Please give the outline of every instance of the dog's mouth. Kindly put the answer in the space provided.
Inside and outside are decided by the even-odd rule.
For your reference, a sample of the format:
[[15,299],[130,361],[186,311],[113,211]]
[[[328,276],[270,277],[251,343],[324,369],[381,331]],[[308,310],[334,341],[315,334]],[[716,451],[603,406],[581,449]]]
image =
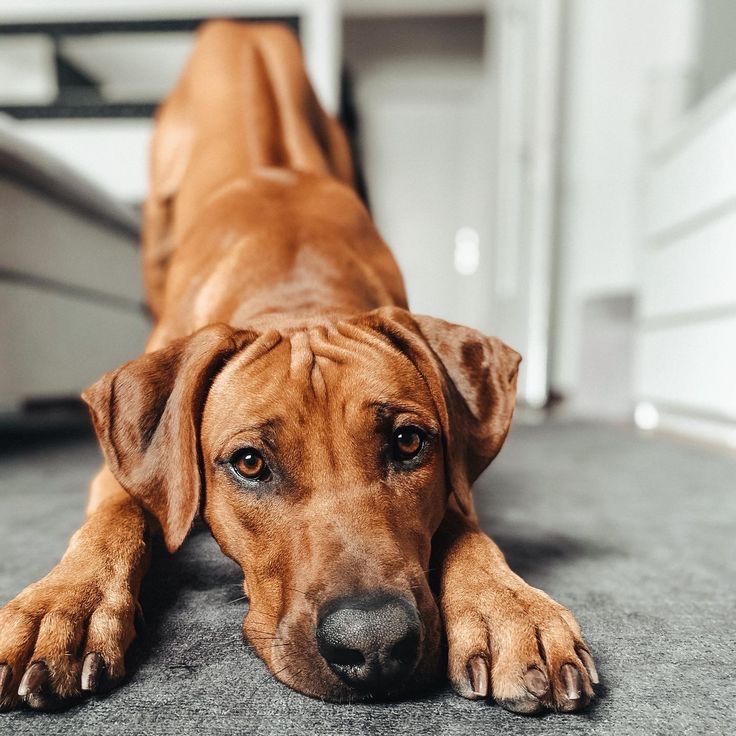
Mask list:
[[310,616],[303,614],[280,621],[272,635],[246,621],[244,628],[246,636],[277,679],[302,694],[338,702],[351,702],[359,700],[391,700],[408,694],[425,685],[436,675],[438,643],[434,626],[426,626],[416,604],[403,596],[383,591],[373,591],[365,594],[345,596],[331,600]]

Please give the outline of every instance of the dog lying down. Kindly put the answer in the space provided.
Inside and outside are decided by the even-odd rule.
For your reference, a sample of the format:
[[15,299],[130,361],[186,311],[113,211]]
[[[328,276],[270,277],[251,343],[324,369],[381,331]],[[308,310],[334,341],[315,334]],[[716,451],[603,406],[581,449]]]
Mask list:
[[218,21],[204,25],[180,81],[158,112],[152,148],[151,185],[143,222],[144,278],[155,323],[145,354],[104,376],[84,393],[106,462],[92,483],[86,519],[56,567],[0,610],[0,704],[50,709],[120,682],[133,633],[140,585],[148,566],[150,535],[161,533],[170,552],[180,547],[199,511],[224,553],[241,566],[250,603],[242,632],[276,678],[302,693],[336,701],[396,696],[424,686],[445,672],[460,697],[494,700],[513,712],[580,711],[591,699],[598,679],[591,655],[572,613],[512,573],[494,542],[479,529],[470,486],[501,448],[512,418],[519,355],[499,340],[435,318],[410,313],[398,267],[353,188],[353,167],[343,131],[320,107],[306,77],[297,42],[287,30],[270,24],[244,25]]

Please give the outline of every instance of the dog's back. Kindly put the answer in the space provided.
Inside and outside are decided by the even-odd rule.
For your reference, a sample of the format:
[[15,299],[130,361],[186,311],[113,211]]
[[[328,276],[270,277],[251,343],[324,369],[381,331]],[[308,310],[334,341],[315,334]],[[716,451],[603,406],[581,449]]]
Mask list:
[[376,230],[353,185],[353,169],[348,141],[338,122],[323,112],[307,79],[297,39],[283,26],[213,21],[201,27],[193,52],[177,86],[158,112],[151,153],[151,187],[145,206],[143,241],[145,281],[149,304],[158,322],[147,349],[153,349],[215,321],[252,328],[260,319],[287,331],[302,323],[369,310],[382,305],[407,305],[403,284],[396,262]]
[[330,177],[352,187],[354,175],[349,146],[340,125],[322,110],[305,73],[298,42],[286,27],[267,23],[241,24],[228,21],[212,21],[203,25],[197,36],[194,51],[176,87],[158,111],[151,152],[150,189],[144,212],[144,275],[149,303],[156,317],[160,315],[163,305],[166,275],[173,251],[198,220],[211,197],[238,180],[243,181],[262,168],[275,167]]

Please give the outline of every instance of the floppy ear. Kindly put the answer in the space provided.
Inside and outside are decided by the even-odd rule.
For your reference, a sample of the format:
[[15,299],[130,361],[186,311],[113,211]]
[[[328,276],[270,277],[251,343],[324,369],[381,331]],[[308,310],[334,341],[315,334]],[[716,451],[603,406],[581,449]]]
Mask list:
[[521,356],[498,338],[486,336],[476,330],[431,317],[411,314],[403,309],[391,307],[374,310],[372,319],[374,328],[381,332],[412,360],[424,378],[435,400],[443,427],[448,478],[461,509],[469,514],[472,508],[471,485],[498,453],[509,430],[515,404],[517,375]]
[[174,341],[164,348],[144,355],[105,375],[81,395],[87,404],[108,466],[120,484],[159,521],[167,548],[173,552],[180,546],[187,534],[198,510],[201,490],[199,432],[201,415],[212,380],[230,357],[257,337],[256,333],[236,330],[224,325],[216,325],[202,329],[188,337]]

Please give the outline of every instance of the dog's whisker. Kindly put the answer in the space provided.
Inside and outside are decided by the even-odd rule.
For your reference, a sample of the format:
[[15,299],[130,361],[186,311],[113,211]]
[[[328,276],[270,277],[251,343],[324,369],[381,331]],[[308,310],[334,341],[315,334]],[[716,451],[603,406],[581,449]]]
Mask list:
[[278,620],[279,617],[277,615],[266,612],[259,609],[255,609],[251,607],[248,612],[251,614],[255,614],[269,617]]
[[[307,668],[301,668],[295,672],[288,673],[288,679],[289,683],[293,686],[304,673]],[[290,698],[286,702],[290,713],[291,711],[288,705]],[[285,676],[284,680],[288,680]],[[291,692],[294,693],[293,689]]]
[[249,629],[245,632],[247,636],[256,635],[261,635],[273,638],[281,638],[281,636],[275,632],[268,630]]
[[272,673],[270,672],[262,679],[253,691],[249,699],[249,703],[253,699],[258,691],[271,677],[276,678],[278,674],[289,668],[287,664],[286,666],[277,671]]
[[[244,647],[257,653],[259,652],[262,647],[260,647],[250,644],[244,643]],[[282,649],[291,646],[290,644],[286,643],[284,644],[277,643],[270,645],[273,647],[278,647]]]
[[272,677],[270,671],[267,675],[262,678],[254,689],[251,693],[248,699],[248,702],[251,702],[260,688]]
[[272,673],[273,677],[275,677],[285,671],[288,670],[289,666],[287,663],[286,665],[275,672]]
[[267,632],[252,632],[247,635],[247,638],[251,640],[256,639],[263,639],[282,640],[282,636]]
[[309,596],[307,592],[301,590],[294,587],[288,586],[286,586],[287,589],[298,593],[308,598]]

